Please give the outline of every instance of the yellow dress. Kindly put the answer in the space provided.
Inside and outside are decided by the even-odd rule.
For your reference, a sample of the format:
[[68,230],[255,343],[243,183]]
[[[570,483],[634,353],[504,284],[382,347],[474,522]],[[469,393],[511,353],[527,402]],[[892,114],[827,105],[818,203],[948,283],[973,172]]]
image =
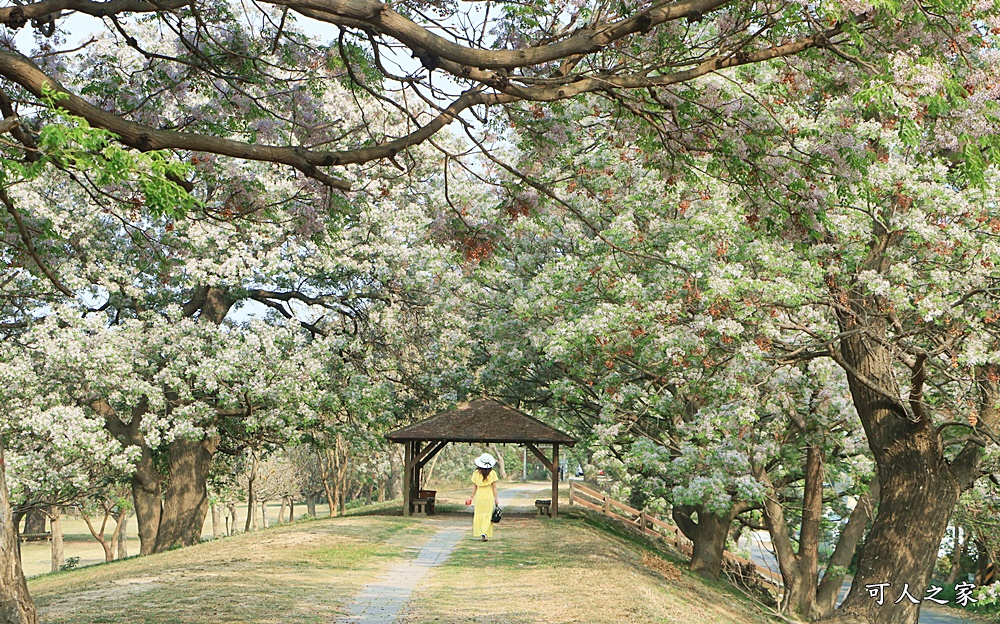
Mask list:
[[498,480],[496,472],[492,470],[485,479],[477,469],[472,476],[472,481],[477,487],[473,501],[474,507],[473,534],[477,538],[484,534],[490,539],[492,536],[492,515],[494,507],[494,497],[491,485]]

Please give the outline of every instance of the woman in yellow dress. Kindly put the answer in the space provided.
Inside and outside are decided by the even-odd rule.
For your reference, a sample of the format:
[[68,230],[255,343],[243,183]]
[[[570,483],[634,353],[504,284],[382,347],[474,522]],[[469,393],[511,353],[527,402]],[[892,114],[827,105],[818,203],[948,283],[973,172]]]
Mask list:
[[474,504],[473,534],[482,538],[484,542],[492,537],[492,517],[494,508],[498,503],[498,496],[496,483],[499,479],[493,468],[497,461],[490,455],[485,453],[475,460],[476,469],[471,477],[474,487],[471,498],[465,504]]

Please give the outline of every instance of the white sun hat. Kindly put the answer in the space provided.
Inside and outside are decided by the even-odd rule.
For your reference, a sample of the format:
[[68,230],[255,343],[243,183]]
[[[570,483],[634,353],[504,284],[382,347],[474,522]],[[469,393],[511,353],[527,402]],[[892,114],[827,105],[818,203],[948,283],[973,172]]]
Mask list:
[[475,465],[481,468],[492,468],[496,463],[496,459],[488,453],[485,453],[478,457],[474,461]]

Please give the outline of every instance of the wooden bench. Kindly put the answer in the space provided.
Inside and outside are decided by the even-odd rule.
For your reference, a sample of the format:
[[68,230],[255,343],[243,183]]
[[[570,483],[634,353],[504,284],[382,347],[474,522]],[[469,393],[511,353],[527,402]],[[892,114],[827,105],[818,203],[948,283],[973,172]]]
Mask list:
[[551,499],[546,499],[544,500],[535,500],[536,511],[538,516],[547,516],[551,517]]
[[51,540],[51,532],[45,532],[43,533],[25,533],[20,535],[20,539],[23,541],[47,541]]

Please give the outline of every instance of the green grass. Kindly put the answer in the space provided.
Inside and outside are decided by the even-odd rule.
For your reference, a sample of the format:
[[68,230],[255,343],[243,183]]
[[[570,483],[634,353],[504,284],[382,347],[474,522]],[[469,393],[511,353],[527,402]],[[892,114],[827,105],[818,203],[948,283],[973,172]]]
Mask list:
[[707,583],[683,570],[672,580],[647,567],[642,559],[645,554],[679,562],[679,557],[663,544],[631,534],[593,514],[570,508],[558,519],[523,517],[506,518],[495,529],[494,539],[487,543],[464,539],[446,563],[437,569],[411,605],[406,624],[422,624],[434,622],[585,622],[589,624],[679,622],[694,624],[760,624],[768,621],[742,595],[720,583]]

